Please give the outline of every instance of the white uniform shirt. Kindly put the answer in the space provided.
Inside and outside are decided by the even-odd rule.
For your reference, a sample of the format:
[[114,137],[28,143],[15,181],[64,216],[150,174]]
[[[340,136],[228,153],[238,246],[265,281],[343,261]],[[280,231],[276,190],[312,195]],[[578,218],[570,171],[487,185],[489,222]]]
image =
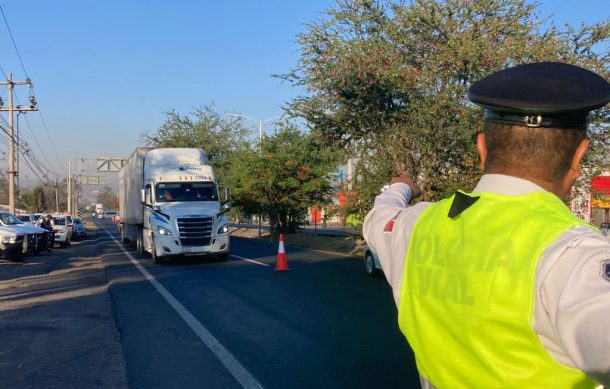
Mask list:
[[[536,275],[536,296],[532,325],[541,342],[555,360],[564,365],[579,369],[606,386],[610,386],[610,282],[602,274],[603,263],[610,260],[610,240],[597,232],[581,225],[564,233],[545,250],[538,264]],[[412,196],[412,190],[405,184],[396,183],[377,197],[373,208],[365,218],[363,234],[366,241],[379,258],[385,275],[392,288],[395,301],[398,307],[406,254],[412,230],[418,217],[430,203],[421,202],[411,207],[406,207]],[[487,192],[508,195],[518,195],[545,190],[530,181],[504,175],[484,174],[473,192]],[[395,220],[391,232],[383,232],[389,220]]]

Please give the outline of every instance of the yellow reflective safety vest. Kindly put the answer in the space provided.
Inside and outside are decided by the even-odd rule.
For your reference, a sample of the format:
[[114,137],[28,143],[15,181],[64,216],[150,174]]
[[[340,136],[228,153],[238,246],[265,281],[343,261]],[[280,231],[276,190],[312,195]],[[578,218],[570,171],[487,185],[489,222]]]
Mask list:
[[508,196],[489,193],[466,194],[460,191],[459,196],[472,199],[470,206],[453,218],[448,216],[455,196],[432,205],[425,210],[415,224],[407,253],[399,306],[399,324],[414,352],[419,373],[437,388],[594,388],[596,383],[580,371],[560,364],[551,357],[532,329],[533,307],[535,299],[535,279],[537,263],[545,248],[562,233],[577,225],[590,225],[574,216],[559,198],[548,192],[538,192],[515,196]]

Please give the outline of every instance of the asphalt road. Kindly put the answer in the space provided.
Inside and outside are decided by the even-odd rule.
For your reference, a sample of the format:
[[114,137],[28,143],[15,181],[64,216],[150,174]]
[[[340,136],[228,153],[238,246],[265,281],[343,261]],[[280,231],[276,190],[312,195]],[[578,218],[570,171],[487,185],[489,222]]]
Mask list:
[[[78,381],[78,373],[62,387],[199,388],[236,388],[240,387],[295,388],[329,387],[336,388],[416,388],[419,382],[409,349],[396,324],[396,312],[389,287],[383,278],[373,279],[366,275],[360,259],[302,249],[285,248],[290,272],[274,272],[278,245],[238,238],[232,238],[231,257],[227,262],[215,262],[207,258],[186,258],[155,266],[149,257],[138,257],[134,247],[117,244],[114,224],[103,219],[92,243],[82,242],[60,253],[70,255],[73,262],[89,261],[101,265],[96,278],[87,281],[98,287],[99,293],[87,294],[101,299],[94,305],[105,330],[94,331],[71,359],[76,364],[95,350],[113,351],[106,357],[83,364],[101,377]],[[4,377],[12,377],[16,387],[56,387],[50,377],[6,373],[18,365],[38,361],[25,349],[14,362],[6,352],[0,354],[0,383]],[[79,341],[80,337],[61,330],[54,343],[48,337],[46,352],[53,352],[59,341],[71,344]],[[0,342],[10,335],[11,309],[0,310]],[[87,310],[86,301],[76,299],[67,314],[76,315],[79,310]],[[11,351],[28,344],[28,330],[23,330],[19,339],[14,341]],[[79,316],[83,326],[89,324],[84,316]],[[35,311],[36,305],[19,311]],[[66,258],[58,259],[57,263],[68,262]],[[86,289],[98,290],[89,285]]]

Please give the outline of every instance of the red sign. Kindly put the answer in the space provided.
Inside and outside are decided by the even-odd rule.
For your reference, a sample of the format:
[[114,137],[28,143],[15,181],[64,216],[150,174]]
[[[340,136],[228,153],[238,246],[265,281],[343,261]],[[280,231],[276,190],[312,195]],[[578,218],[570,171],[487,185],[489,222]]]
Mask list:
[[597,177],[592,178],[592,188],[593,192],[599,193],[610,194],[610,176],[601,176]]

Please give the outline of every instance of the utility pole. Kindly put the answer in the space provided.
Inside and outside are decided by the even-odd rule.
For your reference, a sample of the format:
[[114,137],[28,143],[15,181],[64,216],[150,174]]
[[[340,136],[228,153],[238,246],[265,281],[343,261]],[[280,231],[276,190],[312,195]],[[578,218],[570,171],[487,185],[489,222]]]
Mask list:
[[69,159],[68,164],[68,168],[67,189],[67,208],[68,214],[72,214],[72,185],[71,166],[71,162]]
[[58,185],[57,178],[55,178],[55,190],[56,208],[56,213],[59,213],[59,208],[58,191]]
[[36,111],[38,110],[34,95],[29,96],[30,106],[13,106],[13,89],[15,85],[28,85],[32,88],[32,82],[28,79],[25,81],[12,81],[12,73],[9,74],[6,82],[0,82],[0,85],[6,85],[8,88],[8,107],[3,107],[3,102],[0,98],[0,111],[9,111],[9,166],[8,170],[9,182],[9,212],[15,213],[15,178],[18,173],[15,168],[15,148],[14,123],[14,112]]
[[[261,120],[257,120],[252,118],[248,116],[237,113],[229,113],[226,115],[235,117],[244,118],[258,123],[259,133],[259,155],[262,155],[262,143],[263,125],[264,123],[276,120],[282,117],[283,115],[276,116],[268,119]],[[262,221],[262,214],[259,210],[258,219],[258,238],[261,239]]]

